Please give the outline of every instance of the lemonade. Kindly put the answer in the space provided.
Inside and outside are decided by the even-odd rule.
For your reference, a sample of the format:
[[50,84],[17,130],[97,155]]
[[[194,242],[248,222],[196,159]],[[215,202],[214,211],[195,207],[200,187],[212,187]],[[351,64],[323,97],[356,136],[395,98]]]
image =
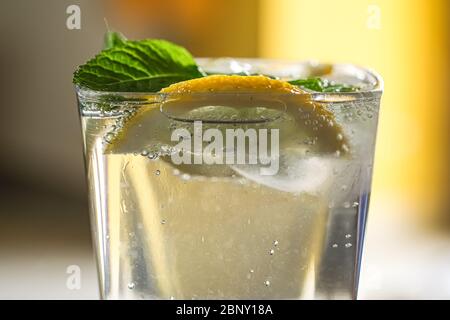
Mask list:
[[[103,298],[158,299],[246,299],[355,298],[370,187],[373,154],[379,102],[378,79],[367,71],[349,66],[335,66],[329,76],[366,86],[365,92],[349,93],[312,94],[301,90],[295,94],[271,88],[251,92],[244,86],[236,86],[226,89],[228,83],[214,84],[206,91],[195,86],[179,86],[160,94],[130,93],[110,102],[105,93],[79,89],[78,94],[84,137],[94,239],[98,260],[101,290]],[[270,130],[277,129],[279,139],[276,173],[271,175],[260,174],[264,163],[205,163],[205,155],[200,163],[175,163],[176,146],[182,139],[173,142],[170,135],[177,129],[184,129],[195,139],[195,123],[203,121],[202,130],[215,129],[224,135],[227,129],[257,130],[267,133],[270,146]],[[309,72],[315,68],[312,64],[251,60],[207,59],[198,61],[205,70],[218,68],[226,74],[235,64],[247,65],[275,76],[282,76],[294,72]],[[188,155],[193,159],[198,155],[193,148]],[[251,155],[247,147],[245,159],[250,159]],[[263,145],[258,139],[254,150]],[[208,144],[202,139],[202,151]]]

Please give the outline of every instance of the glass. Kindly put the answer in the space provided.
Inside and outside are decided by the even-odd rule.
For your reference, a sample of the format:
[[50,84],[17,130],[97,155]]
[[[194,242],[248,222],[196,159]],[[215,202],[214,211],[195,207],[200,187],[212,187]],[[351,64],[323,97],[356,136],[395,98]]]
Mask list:
[[[382,82],[374,72],[350,65],[325,65],[261,59],[197,59],[206,72],[261,74],[287,79],[316,76],[362,87],[359,92],[290,94],[271,92],[244,92],[176,94],[99,92],[76,88],[81,117],[89,192],[92,233],[97,259],[101,297],[110,299],[356,299],[363,240],[371,187],[372,166]],[[228,163],[211,163],[204,149],[212,139],[200,142],[195,150],[195,139],[205,137],[208,128],[228,139],[227,129],[250,133],[242,140],[247,147],[239,163],[238,137],[232,147],[225,144],[214,151],[235,152],[237,156]],[[175,161],[174,154],[181,155],[178,143],[194,143],[194,148],[185,154],[202,164]],[[272,150],[265,155],[259,151],[265,146]],[[181,134],[172,135],[177,129],[181,129]],[[219,156],[211,151],[210,157]]]

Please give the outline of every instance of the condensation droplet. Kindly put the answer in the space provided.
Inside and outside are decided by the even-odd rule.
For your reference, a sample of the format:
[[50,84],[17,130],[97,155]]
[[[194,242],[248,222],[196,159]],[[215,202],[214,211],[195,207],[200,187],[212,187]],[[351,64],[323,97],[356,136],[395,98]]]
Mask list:
[[337,248],[338,247],[338,243],[337,245],[336,243],[332,245],[332,248]]
[[353,246],[352,245],[351,243],[346,243],[345,246],[345,248],[349,248]]
[[351,238],[351,234],[346,234],[345,237],[347,239]]
[[275,247],[278,246],[279,243],[278,240],[274,240],[273,244]]
[[133,290],[135,287],[135,283],[134,282],[130,282],[128,285],[128,289]]
[[144,149],[144,150],[141,151],[141,155],[144,156],[144,157],[149,155],[149,152],[148,151]]
[[270,255],[274,255],[275,252],[272,248],[269,252]]
[[159,176],[161,172],[160,170],[156,170],[155,173],[158,177]]
[[161,221],[161,225],[162,223],[164,225],[166,222],[165,218],[164,220],[163,218]]
[[268,287],[269,287],[271,283],[270,282],[269,280],[266,280],[264,283],[265,286]]
[[359,203],[357,202],[353,202],[352,207],[358,207]]

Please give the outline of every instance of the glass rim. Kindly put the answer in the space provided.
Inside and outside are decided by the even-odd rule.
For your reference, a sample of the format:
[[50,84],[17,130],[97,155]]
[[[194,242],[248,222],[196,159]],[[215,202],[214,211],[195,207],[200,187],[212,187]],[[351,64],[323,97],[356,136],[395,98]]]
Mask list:
[[[357,80],[366,81],[369,86],[369,88],[353,92],[316,92],[308,90],[303,93],[281,93],[242,91],[216,92],[172,93],[134,91],[106,91],[94,90],[84,86],[75,85],[76,94],[79,99],[86,102],[95,103],[109,103],[119,105],[143,105],[153,103],[162,102],[168,98],[173,97],[188,96],[213,96],[218,94],[223,95],[254,95],[263,96],[280,95],[303,97],[309,101],[334,103],[366,100],[380,97],[383,92],[384,86],[383,80],[379,74],[372,69],[363,67],[353,64],[329,64],[319,63],[313,60],[307,61],[301,61],[282,59],[248,58],[195,58],[200,66],[212,62],[219,61],[222,59],[234,59],[232,60],[250,64],[255,63],[272,64],[279,63],[312,68],[322,68],[326,66],[330,66],[338,72],[345,70],[352,73]],[[114,97],[120,97],[120,99],[110,99]],[[316,77],[322,78],[318,74]]]

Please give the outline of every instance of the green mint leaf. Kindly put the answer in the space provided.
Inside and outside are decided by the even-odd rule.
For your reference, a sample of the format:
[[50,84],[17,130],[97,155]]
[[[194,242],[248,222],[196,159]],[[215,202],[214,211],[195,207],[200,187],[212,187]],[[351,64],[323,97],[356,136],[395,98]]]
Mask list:
[[305,79],[300,79],[289,81],[290,84],[298,86],[302,88],[318,92],[332,92],[336,93],[341,92],[354,92],[359,90],[359,88],[355,86],[350,85],[331,82],[325,79],[317,78],[309,78]]
[[190,53],[185,49],[168,41],[153,39],[138,41],[123,41],[123,43],[104,50],[94,58],[78,68],[74,75],[73,82],[77,85],[95,90],[104,91],[145,92],[155,92],[171,84],[203,76]]
[[104,41],[104,49],[109,49],[114,47],[121,46],[125,44],[127,40],[124,35],[119,32],[115,32],[109,31],[105,34]]

